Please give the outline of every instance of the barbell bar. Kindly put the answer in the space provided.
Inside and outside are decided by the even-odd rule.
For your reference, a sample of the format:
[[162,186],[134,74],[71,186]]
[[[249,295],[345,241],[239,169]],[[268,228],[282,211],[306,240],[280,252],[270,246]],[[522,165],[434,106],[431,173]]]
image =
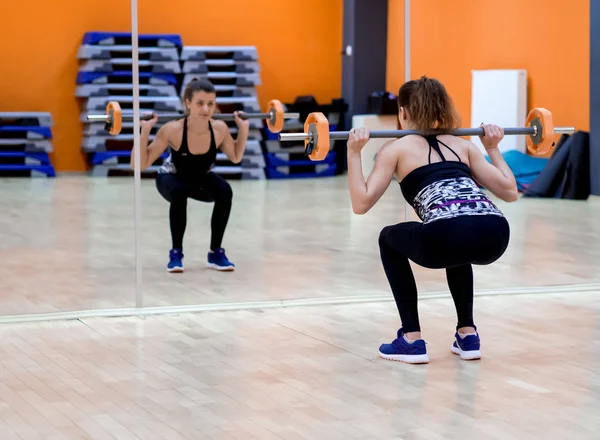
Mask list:
[[[505,135],[529,135],[526,139],[527,149],[532,155],[541,156],[550,152],[554,144],[554,134],[570,134],[575,132],[575,127],[554,127],[551,112],[543,108],[534,108],[529,113],[526,121],[527,127],[508,127],[503,129]],[[323,160],[328,154],[331,140],[348,140],[350,131],[329,131],[329,122],[322,113],[316,112],[308,115],[304,125],[304,133],[279,133],[279,140],[283,142],[292,141],[304,141],[306,155],[313,161]],[[415,130],[384,130],[370,132],[369,138],[398,138],[410,135],[422,135],[423,131]],[[460,128],[442,132],[435,132],[435,134],[448,134],[458,136],[481,136],[485,135],[483,127],[475,128]]]
[[[300,114],[294,112],[288,113],[284,112],[283,104],[278,100],[271,100],[267,105],[268,112],[258,113],[253,113],[239,112],[240,119],[261,119],[266,120],[269,130],[274,133],[278,133],[284,128],[284,119],[300,118]],[[120,104],[116,101],[111,101],[106,105],[106,114],[91,114],[87,116],[87,121],[98,121],[105,122],[105,130],[112,135],[118,135],[121,131],[123,119],[133,119],[133,113],[123,113]],[[224,120],[231,121],[235,120],[235,114],[227,114],[215,113],[211,118],[217,120]],[[178,117],[171,114],[167,115],[162,115],[158,114],[159,119],[165,119],[172,120]],[[141,114],[140,120],[151,120],[155,114]]]

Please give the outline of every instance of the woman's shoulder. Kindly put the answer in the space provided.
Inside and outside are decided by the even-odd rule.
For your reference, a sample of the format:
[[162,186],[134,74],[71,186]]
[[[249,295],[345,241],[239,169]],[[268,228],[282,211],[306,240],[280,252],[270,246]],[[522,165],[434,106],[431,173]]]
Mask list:
[[183,119],[177,119],[175,120],[171,120],[162,125],[159,130],[159,134],[160,132],[168,142],[169,146],[172,147],[178,143],[178,139],[180,141],[183,131]]
[[220,133],[223,132],[229,132],[229,127],[225,121],[223,120],[218,120],[212,119],[211,118],[210,123],[213,129],[214,130]]
[[170,133],[175,132],[181,131],[183,130],[184,118],[179,118],[181,119],[177,119],[171,120],[165,123],[161,128]]

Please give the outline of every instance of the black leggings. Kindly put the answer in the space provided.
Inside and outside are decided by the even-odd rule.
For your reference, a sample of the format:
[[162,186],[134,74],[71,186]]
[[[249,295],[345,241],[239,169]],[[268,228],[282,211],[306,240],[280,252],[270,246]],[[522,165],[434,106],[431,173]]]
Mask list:
[[508,246],[510,235],[509,224],[505,218],[493,215],[467,216],[435,221],[425,225],[419,222],[406,222],[385,227],[381,232],[379,237],[380,255],[400,316],[404,332],[419,332],[420,328],[417,303],[417,288],[409,260],[423,267],[434,269],[445,269],[448,284],[457,312],[457,329],[464,327],[474,327],[473,314],[473,279],[472,264],[487,265],[492,263],[502,256]]
[[202,182],[190,183],[183,180],[175,174],[158,174],[156,180],[157,190],[170,204],[169,218],[172,241],[172,247],[176,249],[183,249],[183,239],[186,227],[187,217],[187,199],[191,198],[202,202],[214,202],[211,223],[211,240],[210,249],[214,250],[222,247],[222,242],[232,205],[232,189],[228,182],[213,172],[209,172]]

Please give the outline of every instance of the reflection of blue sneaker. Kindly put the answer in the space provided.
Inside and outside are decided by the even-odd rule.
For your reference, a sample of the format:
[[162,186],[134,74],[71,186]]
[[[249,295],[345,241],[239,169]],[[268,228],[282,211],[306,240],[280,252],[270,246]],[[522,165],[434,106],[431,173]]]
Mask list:
[[183,262],[182,261],[184,256],[181,249],[170,249],[169,256],[170,260],[167,267],[167,272],[184,272]]
[[208,253],[208,258],[207,267],[221,271],[232,271],[235,269],[235,265],[229,261],[225,254],[225,250],[222,248],[218,248],[213,251]]
[[462,337],[461,337],[457,331],[455,334],[455,340],[452,345],[451,349],[454,354],[460,355],[461,359],[466,360],[476,360],[481,358],[482,356],[480,349],[480,339],[478,333],[472,334]]
[[403,362],[413,364],[424,364],[430,362],[426,350],[426,343],[422,339],[409,342],[404,338],[404,334],[402,329],[399,329],[397,333],[397,338],[390,344],[382,344],[379,349],[380,356],[384,359]]

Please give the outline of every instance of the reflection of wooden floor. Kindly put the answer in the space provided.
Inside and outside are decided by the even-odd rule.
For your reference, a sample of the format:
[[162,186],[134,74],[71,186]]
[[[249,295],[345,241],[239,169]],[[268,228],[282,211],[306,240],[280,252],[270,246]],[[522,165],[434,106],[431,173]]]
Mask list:
[[144,318],[106,319],[1,326],[0,437],[4,439],[145,439],[192,440],[413,439],[579,439],[598,439],[600,397],[599,292],[558,295],[478,298],[474,309],[481,336],[484,359],[467,364],[449,352],[456,320],[451,299],[421,301],[420,307],[424,336],[427,340],[431,364],[418,366],[380,360],[376,348],[393,337],[399,321],[393,303],[308,307],[263,311],[213,312]]
[[[365,216],[354,215],[351,210],[345,177],[331,179],[280,181],[233,181],[234,205],[224,244],[237,269],[235,273],[218,273],[204,268],[209,239],[209,225],[212,205],[189,201],[188,226],[184,243],[186,274],[168,274],[165,270],[170,242],[167,204],[157,193],[152,180],[143,180],[143,282],[144,305],[153,306],[307,298],[390,293],[379,259],[377,238],[382,226],[403,220],[405,207],[397,183],[392,185],[378,206]],[[22,314],[134,306],[135,284],[133,179],[66,177],[55,180],[16,179],[0,181],[0,199],[3,208],[0,214],[0,314]],[[510,205],[499,203],[512,223],[512,242],[506,255],[495,266],[475,268],[477,289],[599,282],[600,203],[597,198],[586,202],[524,199]],[[415,268],[421,292],[446,290],[444,272]]]

